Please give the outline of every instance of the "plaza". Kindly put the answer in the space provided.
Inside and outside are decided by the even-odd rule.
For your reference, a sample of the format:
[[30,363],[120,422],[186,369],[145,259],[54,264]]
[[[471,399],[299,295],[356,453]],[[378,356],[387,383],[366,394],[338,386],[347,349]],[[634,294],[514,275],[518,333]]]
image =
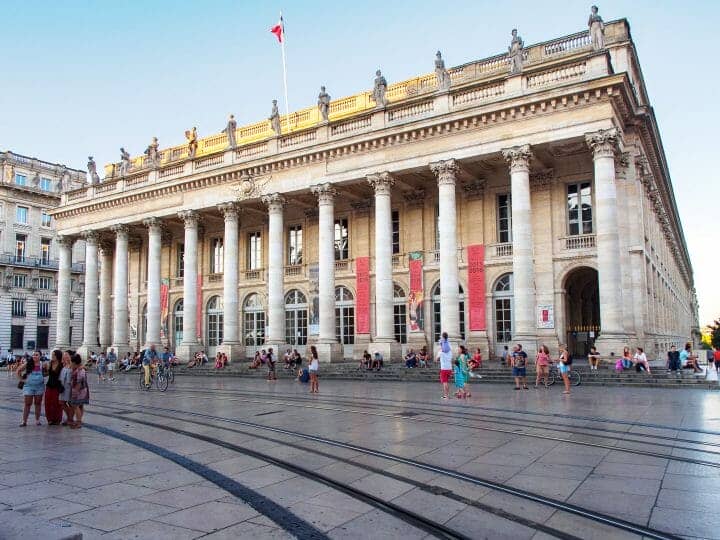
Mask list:
[[[718,392],[579,387],[568,400],[558,388],[513,392],[511,385],[472,384],[472,400],[440,403],[438,384],[321,380],[321,394],[311,397],[306,386],[288,379],[275,382],[230,378],[178,377],[167,393],[138,391],[135,372],[111,384],[92,384],[93,401],[82,430],[42,426],[16,431],[21,406],[13,383],[1,380],[4,412],[0,430],[14,434],[1,442],[0,508],[43,521],[61,533],[82,532],[84,540],[143,538],[424,538],[428,537],[469,538],[720,538],[716,514],[720,488]],[[574,514],[552,504],[573,506],[641,527],[638,534]],[[528,493],[553,500],[541,502],[527,500]],[[419,524],[402,509],[426,519]],[[503,488],[524,490],[522,495],[503,492]]]

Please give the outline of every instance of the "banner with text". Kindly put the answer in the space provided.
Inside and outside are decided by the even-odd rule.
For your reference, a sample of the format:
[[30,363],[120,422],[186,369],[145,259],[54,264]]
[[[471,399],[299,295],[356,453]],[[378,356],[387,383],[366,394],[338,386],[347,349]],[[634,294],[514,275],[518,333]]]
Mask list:
[[196,333],[198,338],[202,338],[202,311],[203,295],[202,291],[203,283],[202,274],[198,272],[197,278],[196,315]]
[[410,288],[408,296],[408,308],[407,312],[408,332],[422,332],[424,329],[424,312],[423,308],[424,304],[423,265],[423,256],[422,252],[412,252],[408,254],[409,260],[409,274]]
[[160,335],[161,339],[169,339],[168,332],[169,297],[169,279],[165,278],[161,280],[160,293],[161,320]]
[[370,334],[370,284],[369,257],[358,257],[356,260],[356,304],[355,312],[356,318],[356,326],[355,330],[357,334]]
[[469,312],[469,331],[486,331],[485,287],[484,245],[480,244],[478,245],[471,245],[467,247],[468,269],[468,290]]

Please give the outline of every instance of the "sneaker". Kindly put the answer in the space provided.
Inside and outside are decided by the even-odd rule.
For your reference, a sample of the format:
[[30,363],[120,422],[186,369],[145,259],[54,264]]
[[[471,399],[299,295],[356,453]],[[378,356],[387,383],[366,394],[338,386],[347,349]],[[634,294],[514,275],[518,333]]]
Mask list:
[[442,398],[443,399],[448,399],[448,396],[447,395],[443,395]]

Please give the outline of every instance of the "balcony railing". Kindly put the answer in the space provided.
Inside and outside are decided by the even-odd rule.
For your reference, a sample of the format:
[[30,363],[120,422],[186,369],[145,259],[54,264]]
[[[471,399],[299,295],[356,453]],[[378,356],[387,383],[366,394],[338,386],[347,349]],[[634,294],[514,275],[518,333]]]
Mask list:
[[587,234],[585,235],[576,235],[565,237],[564,240],[565,249],[568,250],[587,249],[596,247],[595,234]]
[[223,274],[221,273],[213,273],[208,275],[208,282],[211,283],[221,282],[223,279]]
[[490,256],[495,257],[511,257],[513,254],[513,244],[509,242],[507,243],[499,243],[490,245]]
[[263,276],[263,270],[261,269],[254,269],[250,270],[246,270],[245,273],[245,280],[251,281],[253,280],[258,281],[256,280],[261,280]]
[[52,318],[51,312],[41,313],[40,312],[37,314],[37,318],[42,319],[48,319]]
[[184,283],[184,278],[182,277],[173,277],[175,278],[171,278],[171,285],[174,287],[182,287]]
[[342,260],[335,260],[335,272],[348,272],[352,271],[352,259],[344,259]]
[[303,265],[286,265],[284,274],[286,277],[290,277],[301,276],[303,273]]
[[26,312],[24,311],[17,311],[13,310],[12,313],[12,317],[15,317],[22,318],[26,317]]

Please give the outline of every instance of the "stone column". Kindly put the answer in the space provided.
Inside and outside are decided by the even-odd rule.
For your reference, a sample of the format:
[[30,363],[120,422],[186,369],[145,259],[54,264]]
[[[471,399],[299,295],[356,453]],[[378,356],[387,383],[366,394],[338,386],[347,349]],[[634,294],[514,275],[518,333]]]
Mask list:
[[100,258],[100,301],[99,324],[99,337],[101,349],[105,350],[109,348],[112,342],[112,274],[113,264],[112,260],[113,254],[111,243],[103,241],[99,245],[101,251]]
[[85,359],[89,357],[90,352],[98,350],[98,302],[99,286],[98,263],[98,236],[96,231],[88,231],[83,234],[85,242],[85,283],[84,298],[83,339],[82,344],[78,351],[81,356]]
[[75,240],[67,236],[57,236],[59,262],[58,281],[57,285],[58,295],[57,305],[56,348],[63,350],[69,349],[71,345],[70,340],[70,318],[72,247]]
[[342,360],[343,355],[342,346],[336,341],[335,328],[335,267],[334,244],[334,198],[337,191],[328,183],[312,186],[311,191],[318,197],[319,211],[318,222],[319,234],[318,246],[319,262],[319,336],[317,346],[320,361],[324,362]]
[[530,145],[522,145],[502,150],[502,155],[509,164],[511,184],[512,236],[513,254],[513,341],[521,344],[529,356],[535,354],[537,347],[536,318],[535,320],[536,303],[534,273],[532,222],[529,175],[529,165],[532,155]]
[[128,230],[126,225],[116,225],[110,228],[116,234],[113,285],[113,336],[112,345],[120,359],[129,350],[128,331]]
[[219,350],[225,353],[230,361],[239,361],[244,359],[244,349],[239,340],[239,314],[238,285],[239,281],[238,270],[239,210],[234,202],[219,204],[217,209],[223,214],[225,226],[224,234],[223,281],[223,297],[224,301],[223,324],[223,339]]
[[283,247],[284,241],[283,209],[286,200],[278,193],[262,197],[263,202],[267,205],[269,218],[269,238],[267,283],[268,297],[268,326],[266,334],[266,345],[274,347],[278,358],[285,347],[284,281],[284,263],[285,259]]
[[623,324],[623,307],[622,300],[619,238],[616,208],[617,204],[615,162],[615,154],[618,144],[618,134],[615,128],[586,134],[586,141],[593,153],[594,169],[596,236],[601,328],[599,338],[595,341],[598,348],[605,356],[613,352],[621,356],[627,337]]
[[157,218],[148,218],[143,220],[143,224],[148,228],[148,253],[147,276],[147,330],[145,338],[145,347],[149,347],[153,343],[160,351],[160,332],[161,314],[160,297],[161,275],[162,229],[162,222]]
[[441,332],[447,332],[454,350],[455,345],[460,339],[459,316],[459,293],[457,243],[456,203],[456,177],[459,167],[454,159],[448,159],[429,164],[431,169],[438,179],[439,217],[438,224],[439,234],[440,290]]
[[381,352],[385,361],[401,360],[401,349],[399,344],[395,341],[393,321],[394,312],[393,307],[392,250],[392,218],[391,191],[394,181],[390,174],[386,172],[367,176],[368,180],[375,192],[375,255],[374,260],[375,282],[375,336],[371,346],[375,350]]
[[197,212],[189,210],[179,212],[178,216],[184,221],[184,253],[183,286],[183,336],[182,343],[176,346],[176,355],[185,362],[190,361],[199,349],[199,344],[197,338],[197,304],[198,228],[198,216]]

